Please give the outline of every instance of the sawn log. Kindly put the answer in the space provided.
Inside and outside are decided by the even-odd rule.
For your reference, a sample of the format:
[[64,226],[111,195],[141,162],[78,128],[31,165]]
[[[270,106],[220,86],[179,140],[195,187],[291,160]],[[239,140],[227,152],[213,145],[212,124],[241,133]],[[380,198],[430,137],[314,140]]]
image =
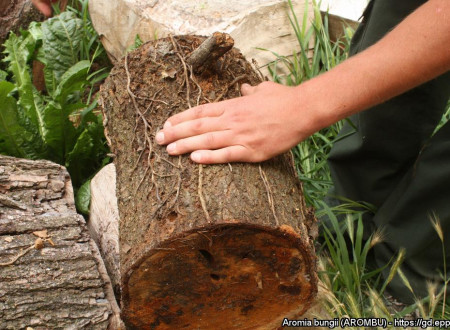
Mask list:
[[117,173],[117,194],[120,219],[120,259],[122,290],[122,315],[129,329],[189,328],[210,329],[277,328],[284,317],[298,317],[308,309],[317,292],[316,262],[312,239],[314,217],[305,207],[301,185],[296,176],[291,155],[288,153],[261,164],[233,164],[205,166],[195,164],[186,156],[170,157],[163,148],[155,143],[155,135],[169,116],[196,105],[240,96],[240,85],[245,82],[255,85],[261,82],[260,76],[236,49],[232,49],[199,74],[191,68],[198,66],[188,60],[205,38],[193,36],[179,36],[162,39],[146,44],[125,56],[115,67],[101,89],[101,97],[106,135],[114,154]]
[[95,244],[89,237],[83,217],[75,212],[71,181],[66,169],[59,165],[46,161],[36,161],[13,158],[0,155],[0,329],[120,329],[119,310],[106,271]]

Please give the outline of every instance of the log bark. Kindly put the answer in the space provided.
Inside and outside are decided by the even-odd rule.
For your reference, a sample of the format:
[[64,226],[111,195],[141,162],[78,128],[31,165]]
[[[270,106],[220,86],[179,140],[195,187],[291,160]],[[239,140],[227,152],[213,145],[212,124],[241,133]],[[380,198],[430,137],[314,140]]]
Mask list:
[[5,41],[10,31],[12,31],[17,34],[21,28],[27,28],[30,22],[35,21],[42,21],[45,17],[38,11],[32,5],[31,1],[27,0],[2,0],[0,3],[0,46]]
[[28,327],[39,329],[57,328],[78,329],[86,328],[93,329],[120,329],[119,309],[115,301],[110,282],[95,243],[89,238],[84,219],[75,212],[71,182],[68,173],[62,166],[46,161],[32,161],[0,156],[0,317],[2,329],[24,329]]
[[198,104],[239,96],[239,84],[246,82],[254,85],[261,82],[261,78],[239,52],[234,48],[216,65],[198,75],[190,71],[186,60],[205,38],[190,36],[161,39],[145,45],[128,55],[114,69],[101,89],[101,99],[104,115],[105,132],[116,157],[118,207],[120,216],[120,259],[122,290],[122,315],[129,329],[180,328],[210,328],[279,327],[284,317],[298,317],[306,311],[316,295],[317,281],[314,249],[311,238],[315,218],[305,207],[300,182],[296,178],[291,155],[286,154],[261,164],[239,164],[204,166],[193,164],[187,156],[171,157],[153,141],[156,133],[170,115]]

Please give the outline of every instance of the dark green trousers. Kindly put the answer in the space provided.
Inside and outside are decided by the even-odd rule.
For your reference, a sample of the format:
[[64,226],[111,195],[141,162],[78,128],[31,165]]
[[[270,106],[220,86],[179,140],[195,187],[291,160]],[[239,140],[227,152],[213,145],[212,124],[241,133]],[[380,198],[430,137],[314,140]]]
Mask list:
[[[439,77],[389,101],[351,117],[351,121],[356,125],[357,131],[349,125],[344,126],[340,136],[350,135],[335,143],[329,157],[331,172],[335,187],[334,193],[357,201],[366,201],[376,206],[378,210],[375,215],[370,215],[365,218],[366,229],[372,231],[377,228],[384,228],[385,242],[374,246],[374,254],[377,265],[381,267],[399,252],[400,248],[406,248],[406,256],[402,269],[408,278],[417,296],[422,297],[427,296],[426,281],[443,282],[439,274],[444,272],[444,259],[441,242],[430,221],[430,217],[433,213],[440,219],[445,237],[449,244],[445,244],[447,265],[450,265],[450,125],[446,124],[434,136],[433,133],[443,114],[450,96],[450,72]],[[426,1],[422,0],[372,0],[365,11],[363,20],[352,41],[351,54],[357,53],[374,44],[406,17]],[[388,289],[395,297],[406,302],[412,302],[413,298],[397,275]],[[433,56],[433,49],[429,49],[429,56]]]

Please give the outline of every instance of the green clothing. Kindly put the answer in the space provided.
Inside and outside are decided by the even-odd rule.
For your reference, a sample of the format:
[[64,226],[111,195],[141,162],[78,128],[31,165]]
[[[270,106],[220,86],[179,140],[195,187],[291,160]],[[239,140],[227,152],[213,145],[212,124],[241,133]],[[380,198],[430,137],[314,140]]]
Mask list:
[[[450,71],[439,77],[389,101],[351,117],[353,124],[357,126],[357,131],[349,125],[344,126],[340,136],[355,132],[335,143],[329,157],[329,162],[335,187],[334,193],[355,200],[368,202],[376,206],[378,210],[375,215],[370,215],[365,218],[367,228],[372,232],[376,228],[384,228],[385,238],[384,242],[374,247],[375,260],[380,267],[386,264],[402,247],[406,248],[406,257],[402,268],[418,296],[422,297],[427,295],[426,280],[442,281],[438,272],[443,273],[442,245],[429,219],[431,214],[436,214],[441,221],[446,241],[450,240],[450,126],[448,122],[433,137],[432,134],[443,114],[450,95]],[[351,54],[355,54],[375,43],[407,16],[426,1],[422,0],[372,0],[365,11],[363,20],[352,41]],[[390,292],[396,297],[406,302],[412,302],[412,297],[397,276],[389,287]],[[450,244],[446,244],[447,265],[450,265]],[[429,49],[429,56],[433,56],[433,49]]]

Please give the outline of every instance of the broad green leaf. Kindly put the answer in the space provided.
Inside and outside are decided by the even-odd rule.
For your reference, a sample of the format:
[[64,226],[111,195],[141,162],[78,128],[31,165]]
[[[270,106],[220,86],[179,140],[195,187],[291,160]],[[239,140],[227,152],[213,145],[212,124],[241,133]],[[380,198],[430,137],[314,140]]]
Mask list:
[[60,82],[55,91],[53,96],[55,100],[61,104],[65,104],[67,100],[67,96],[75,91],[80,91],[87,82],[87,76],[90,65],[88,60],[78,62],[67,70],[61,77]]
[[2,70],[0,70],[0,82],[3,81],[5,81],[8,75],[8,73]]
[[87,61],[82,61],[77,63],[61,76],[61,81],[53,95],[53,99],[48,102],[44,112],[44,140],[51,149],[51,159],[63,165],[65,157],[74,147],[77,135],[74,125],[70,120],[69,117],[72,112],[83,107],[82,103],[67,104],[67,99],[70,94],[81,90],[86,82],[86,78],[90,63]]
[[83,35],[82,20],[76,17],[75,13],[69,12],[64,12],[59,15],[52,18],[42,23],[42,33],[43,43],[39,57],[42,62],[46,65],[45,72],[45,76],[47,88],[50,93],[54,91],[59,83],[64,73],[71,67],[77,63]]
[[95,84],[104,80],[105,79],[109,76],[109,73],[108,68],[103,68],[101,69],[96,71],[90,74],[89,73],[88,79],[91,85]]
[[[86,108],[86,104],[82,102],[76,102],[78,103],[69,104],[65,104],[64,107],[64,113],[69,116],[71,115],[78,110],[84,109]],[[75,126],[77,126],[76,124]],[[81,117],[81,114],[80,115]]]
[[43,138],[44,134],[43,107],[41,95],[37,92],[32,83],[30,73],[30,69],[27,63],[31,56],[30,51],[35,48],[29,45],[35,40],[30,35],[18,37],[11,31],[9,39],[4,43],[6,56],[5,61],[8,62],[8,68],[13,74],[13,79],[19,93],[18,103],[18,110],[19,122],[27,131],[33,135],[34,144],[38,158],[45,158],[45,148]]
[[23,52],[26,56],[26,62],[30,62],[34,55],[34,53],[37,47],[36,41],[31,33],[27,30],[21,30],[20,33],[19,37],[20,41],[20,47],[23,51],[24,50],[26,49],[26,53],[25,51]]
[[[80,115],[81,115],[81,124],[84,128],[88,123],[89,122],[96,122],[97,120],[97,116],[93,111],[97,106],[98,105],[98,101],[96,100],[94,100],[89,106],[84,109],[83,110]],[[101,124],[99,125],[103,127],[103,125]]]
[[88,129],[85,129],[79,136],[72,150],[67,154],[66,159],[65,165],[68,169],[71,174],[71,179],[75,186],[80,185],[83,177],[86,177],[86,168],[90,168],[91,157],[94,147],[94,142],[92,137]]
[[39,22],[31,22],[28,28],[28,31],[33,38],[36,44],[37,44],[41,45],[42,41],[42,32],[41,23]]
[[29,158],[34,159],[41,158],[42,155],[36,152],[38,149],[39,145],[35,145],[36,142],[33,135],[20,125],[19,117],[17,111],[17,100],[9,94],[14,89],[14,84],[4,81],[0,83],[0,153],[21,158]]
[[64,163],[65,147],[65,135],[71,124],[68,118],[64,114],[64,112],[59,103],[49,101],[45,107],[43,113],[43,134],[44,140],[49,149],[49,158],[53,161],[62,164]]
[[91,194],[90,190],[90,186],[91,180],[88,180],[81,186],[76,195],[75,201],[77,210],[83,214],[88,215],[89,215],[90,207]]
[[[96,106],[96,101],[92,101],[93,84],[103,79],[107,74],[104,68],[89,74],[92,61],[79,61],[80,55],[84,58],[94,58],[103,52],[95,32],[85,16],[80,19],[78,13],[66,12],[43,23],[31,23],[28,29],[18,35],[11,33],[4,46],[5,54],[6,71],[0,71],[0,152],[15,156],[35,159],[42,158],[52,160],[67,166],[75,187],[79,187],[100,168],[108,150],[103,133],[101,117],[94,114],[93,110]],[[38,92],[32,83],[31,63],[34,58],[45,64],[44,73],[46,84],[46,93]],[[82,99],[88,83],[91,87],[87,100]],[[87,16],[87,6],[84,11]],[[83,110],[76,114],[76,110]],[[10,78],[13,83],[7,82]]]
[[21,147],[24,143],[23,137],[26,132],[19,124],[18,120],[16,100],[8,94],[14,89],[14,84],[5,81],[1,81],[0,85],[0,153],[22,158],[26,156]]
[[101,116],[94,116],[93,120],[83,125],[85,127],[81,134],[76,141],[75,145],[66,158],[66,166],[71,174],[72,180],[75,186],[82,184],[86,179],[94,174],[101,166],[108,149],[104,135]]

